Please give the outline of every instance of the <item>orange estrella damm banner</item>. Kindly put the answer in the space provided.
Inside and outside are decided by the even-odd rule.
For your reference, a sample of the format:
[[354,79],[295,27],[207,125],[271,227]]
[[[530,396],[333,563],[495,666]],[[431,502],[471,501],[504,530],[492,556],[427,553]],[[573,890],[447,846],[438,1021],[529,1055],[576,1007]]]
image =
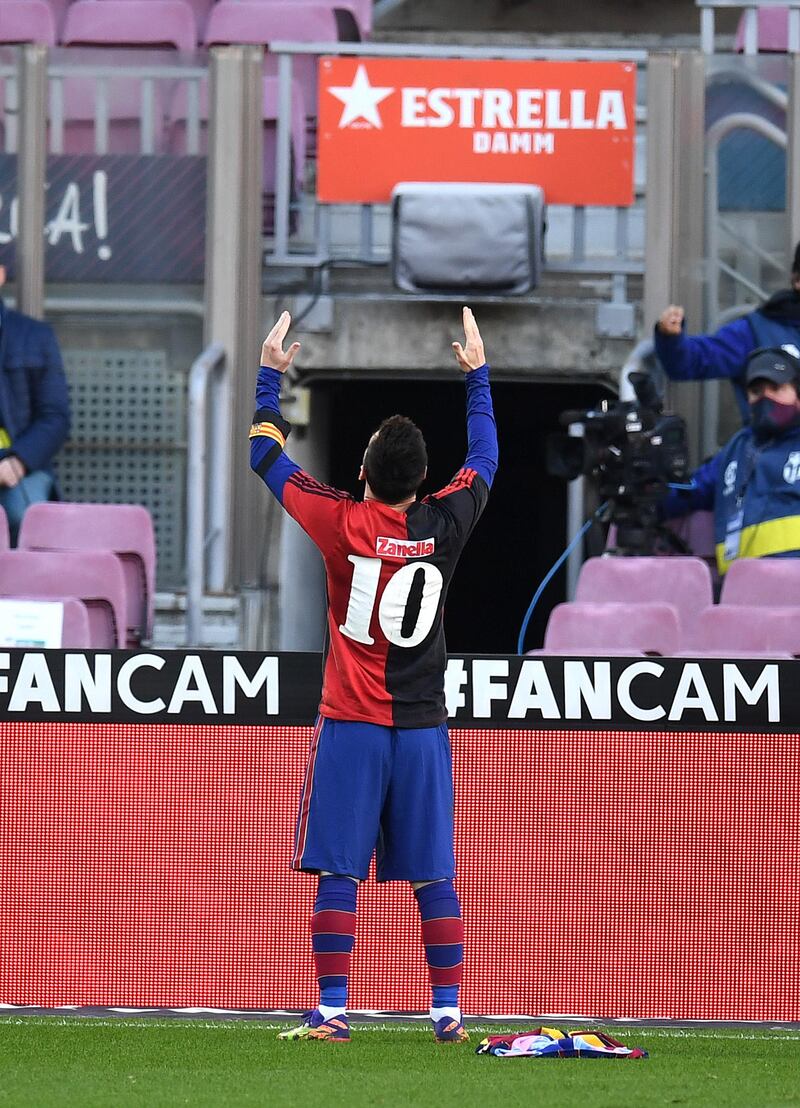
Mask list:
[[583,62],[470,60],[351,57],[322,57],[319,64],[318,199],[323,202],[387,202],[397,182],[478,182],[538,184],[551,204],[627,206],[633,202],[636,65],[631,62]]

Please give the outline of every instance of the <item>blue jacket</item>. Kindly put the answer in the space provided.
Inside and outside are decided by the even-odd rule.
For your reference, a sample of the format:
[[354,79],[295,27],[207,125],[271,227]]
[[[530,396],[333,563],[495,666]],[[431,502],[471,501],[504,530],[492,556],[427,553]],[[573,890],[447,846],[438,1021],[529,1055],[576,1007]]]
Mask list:
[[756,440],[750,427],[744,427],[720,451],[693,474],[695,488],[690,492],[671,492],[662,504],[663,518],[676,517],[697,510],[714,510],[717,565],[721,573],[725,573],[735,557],[800,557],[800,427],[793,427],[781,435],[762,441]]
[[[668,377],[674,380],[706,380],[716,378],[731,378],[744,423],[750,419],[743,379],[744,367],[748,357],[755,349],[774,346],[794,346],[800,355],[800,321],[763,312],[759,309],[725,325],[712,335],[689,336],[683,333],[677,336],[664,335],[656,325],[654,336],[655,352]],[[773,300],[777,301],[784,294],[776,294]]]
[[70,421],[68,392],[61,356],[55,336],[49,325],[7,308],[0,299],[0,426],[6,429],[13,445],[0,451],[0,457],[16,454],[30,471],[49,470],[53,457],[67,439]]

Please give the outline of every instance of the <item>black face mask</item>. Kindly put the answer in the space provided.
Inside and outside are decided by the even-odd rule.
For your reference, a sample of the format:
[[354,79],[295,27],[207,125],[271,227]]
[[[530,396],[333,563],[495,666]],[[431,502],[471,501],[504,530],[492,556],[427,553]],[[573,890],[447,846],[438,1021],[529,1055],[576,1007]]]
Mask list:
[[800,420],[800,412],[794,404],[785,404],[763,396],[750,405],[750,423],[757,438],[766,438],[781,434],[793,426],[797,425]]

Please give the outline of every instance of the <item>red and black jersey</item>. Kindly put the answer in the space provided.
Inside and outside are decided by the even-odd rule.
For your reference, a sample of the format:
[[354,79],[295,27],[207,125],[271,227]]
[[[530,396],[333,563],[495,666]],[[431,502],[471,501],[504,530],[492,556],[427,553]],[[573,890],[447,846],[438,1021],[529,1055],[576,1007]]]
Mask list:
[[405,727],[436,725],[446,719],[444,696],[445,646],[443,608],[449,584],[462,549],[486,503],[489,490],[486,481],[471,469],[462,469],[445,489],[399,512],[375,500],[358,501],[311,478],[300,469],[290,475],[283,488],[283,505],[319,548],[325,562],[328,597],[328,646],[320,711],[323,716]]
[[328,642],[320,713],[330,718],[404,727],[434,726],[446,720],[444,692],[445,650],[442,609],[459,556],[486,504],[497,463],[497,441],[486,366],[467,374],[467,462],[447,487],[400,512],[376,500],[357,501],[351,495],[321,483],[301,469],[283,452],[289,427],[278,412],[280,376],[271,368],[261,367],[256,392],[257,409],[251,429],[251,465],[290,514],[317,545],[325,562],[328,598]]

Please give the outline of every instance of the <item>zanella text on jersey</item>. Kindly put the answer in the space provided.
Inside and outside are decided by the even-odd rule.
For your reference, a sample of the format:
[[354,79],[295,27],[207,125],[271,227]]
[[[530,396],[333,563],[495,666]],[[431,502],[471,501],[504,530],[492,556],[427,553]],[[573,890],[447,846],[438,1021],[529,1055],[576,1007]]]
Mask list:
[[432,555],[435,550],[435,541],[433,537],[412,541],[408,541],[396,538],[383,536],[376,536],[376,553],[380,556],[402,558],[424,557]]

